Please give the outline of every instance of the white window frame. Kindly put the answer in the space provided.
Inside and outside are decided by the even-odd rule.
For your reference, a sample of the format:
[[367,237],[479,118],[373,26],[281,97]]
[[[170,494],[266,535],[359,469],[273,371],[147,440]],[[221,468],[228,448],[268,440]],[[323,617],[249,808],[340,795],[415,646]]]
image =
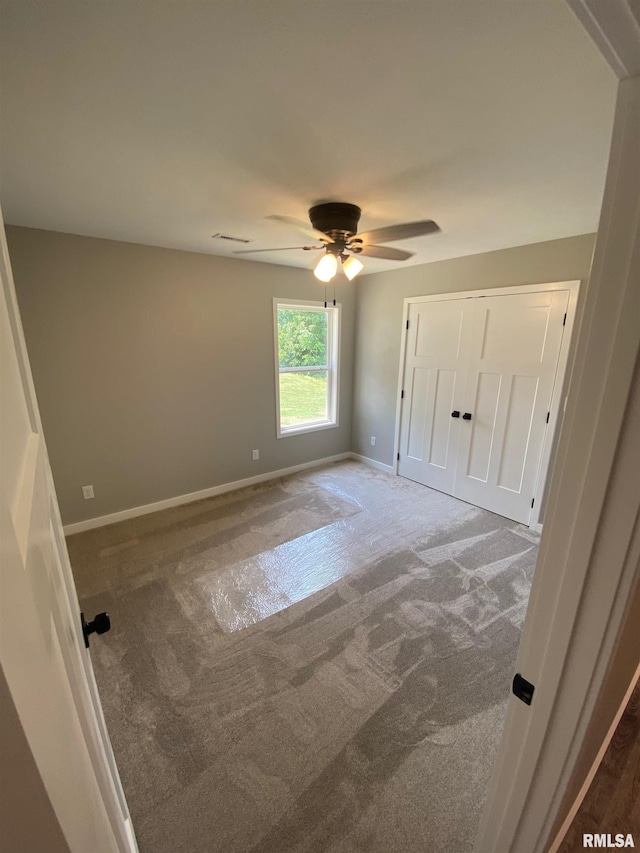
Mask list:
[[[273,302],[275,374],[276,417],[277,438],[281,438],[321,430],[338,427],[339,374],[341,313],[341,304],[327,305],[323,302],[294,300],[275,297]],[[327,363],[321,366],[285,368],[281,368],[279,362],[278,329],[278,312],[280,308],[290,310],[313,311],[328,314],[327,331],[328,335],[327,348]],[[327,418],[298,425],[286,426],[281,425],[280,386],[279,378],[281,373],[309,372],[315,370],[327,371]]]

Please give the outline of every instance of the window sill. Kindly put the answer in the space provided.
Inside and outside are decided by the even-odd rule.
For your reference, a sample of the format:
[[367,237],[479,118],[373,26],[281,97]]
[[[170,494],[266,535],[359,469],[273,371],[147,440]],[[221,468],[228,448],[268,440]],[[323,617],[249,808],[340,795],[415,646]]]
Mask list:
[[278,439],[301,434],[335,428],[339,427],[337,421],[325,421],[318,423],[307,424],[296,426],[282,428],[277,431],[277,437]]

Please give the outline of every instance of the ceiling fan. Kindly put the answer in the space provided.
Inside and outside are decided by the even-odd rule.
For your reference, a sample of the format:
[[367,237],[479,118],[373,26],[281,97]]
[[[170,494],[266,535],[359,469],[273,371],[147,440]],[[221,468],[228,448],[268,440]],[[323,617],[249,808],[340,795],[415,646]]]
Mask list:
[[432,219],[383,227],[358,234],[358,224],[362,210],[356,205],[338,202],[328,202],[313,206],[309,211],[310,226],[294,217],[274,215],[267,218],[291,225],[303,233],[314,238],[320,245],[290,247],[267,249],[240,250],[233,254],[246,254],[273,251],[284,251],[296,249],[307,251],[325,250],[315,266],[314,274],[320,281],[327,282],[334,278],[340,262],[347,278],[351,280],[363,269],[363,265],[355,256],[360,255],[403,262],[412,257],[414,253],[377,244],[407,239],[440,231],[439,226]]

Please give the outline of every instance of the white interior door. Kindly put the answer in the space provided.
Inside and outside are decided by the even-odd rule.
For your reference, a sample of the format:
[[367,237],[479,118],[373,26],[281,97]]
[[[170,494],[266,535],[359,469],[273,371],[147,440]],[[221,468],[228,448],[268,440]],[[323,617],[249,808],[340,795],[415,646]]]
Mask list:
[[400,436],[400,455],[398,471],[401,475],[442,491],[452,493],[454,489],[460,430],[460,407],[462,403],[471,336],[473,300],[459,299],[409,304],[409,311]]
[[555,288],[550,290],[409,302],[400,432],[398,473],[411,479],[522,523],[529,523],[538,478],[571,291]]
[[[79,624],[79,608],[68,559],[21,328],[2,224],[0,217],[2,295],[0,309],[1,355],[1,401],[0,434],[2,452],[0,499],[1,566],[0,571],[0,663],[33,759],[71,853],[134,853],[137,849],[104,722],[89,658]],[[43,837],[41,850],[47,850],[47,839]],[[28,802],[22,819],[28,819]]]
[[552,397],[569,296],[568,290],[475,298],[469,370],[466,387],[454,494],[461,499],[525,524],[529,522]]

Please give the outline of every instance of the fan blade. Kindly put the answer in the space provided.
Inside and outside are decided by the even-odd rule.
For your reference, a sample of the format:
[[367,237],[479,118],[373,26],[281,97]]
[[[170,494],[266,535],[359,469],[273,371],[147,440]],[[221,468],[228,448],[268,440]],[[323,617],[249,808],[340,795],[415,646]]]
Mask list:
[[279,251],[298,250],[312,251],[310,250],[318,250],[324,248],[324,246],[298,246],[296,247],[268,248],[264,249],[244,250],[235,251],[232,253],[238,255],[254,253]]
[[356,235],[356,240],[362,240],[364,244],[377,243],[384,243],[396,241],[433,233],[440,231],[439,227],[433,220],[425,220],[415,222],[395,225],[376,229]]
[[414,253],[406,252],[406,251],[393,248],[374,245],[367,245],[362,248],[361,252],[355,253],[355,257],[357,257],[361,254],[365,256],[398,261],[404,261],[414,256]]
[[328,235],[314,228],[309,224],[290,216],[276,215],[271,215],[266,217],[266,218],[289,225],[308,236],[312,237],[317,240],[322,240],[323,242],[330,243],[335,241]]

